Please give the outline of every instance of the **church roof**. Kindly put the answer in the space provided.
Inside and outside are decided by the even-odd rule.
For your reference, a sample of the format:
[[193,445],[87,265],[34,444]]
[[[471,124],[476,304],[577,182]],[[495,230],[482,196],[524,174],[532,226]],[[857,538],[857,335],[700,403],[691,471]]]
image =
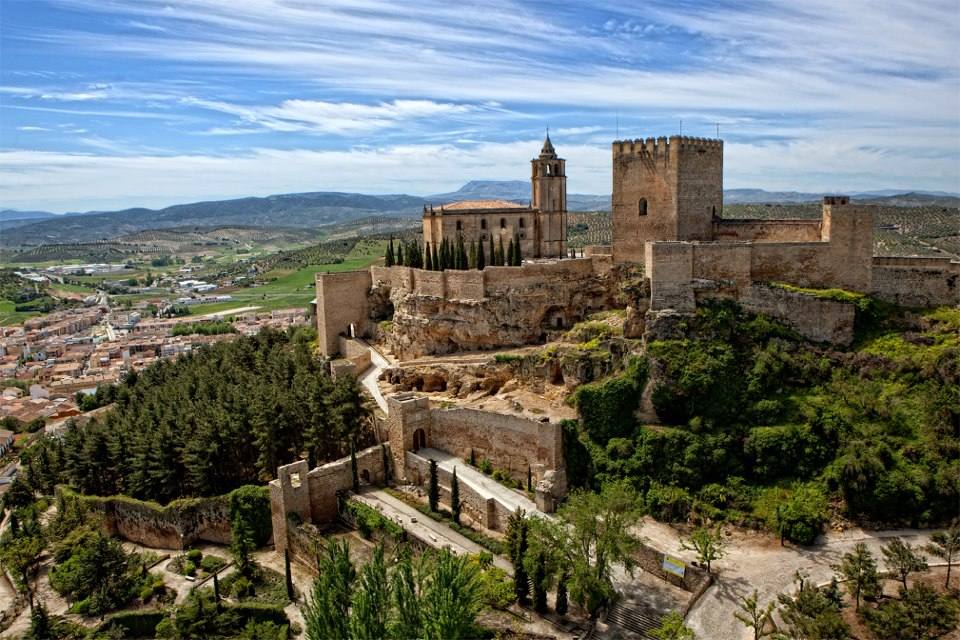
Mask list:
[[511,208],[524,209],[529,208],[525,205],[501,199],[489,199],[487,200],[468,200],[458,201],[443,205],[444,211],[456,211],[486,209],[504,209]]
[[556,154],[548,133],[547,134],[543,146],[541,150],[541,156],[555,156]]

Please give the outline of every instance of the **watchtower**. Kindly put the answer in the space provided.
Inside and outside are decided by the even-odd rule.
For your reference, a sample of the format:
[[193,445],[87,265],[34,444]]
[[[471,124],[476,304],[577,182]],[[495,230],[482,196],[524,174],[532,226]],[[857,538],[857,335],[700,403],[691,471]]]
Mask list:
[[643,262],[644,244],[650,241],[708,241],[713,239],[712,219],[721,214],[723,202],[723,141],[718,139],[673,136],[621,141],[615,141],[612,146],[613,186],[612,198],[613,218],[613,254],[615,262]]
[[532,206],[537,212],[535,222],[535,231],[537,243],[537,257],[563,256],[565,252],[567,202],[565,160],[558,157],[548,134],[538,157],[531,160]]

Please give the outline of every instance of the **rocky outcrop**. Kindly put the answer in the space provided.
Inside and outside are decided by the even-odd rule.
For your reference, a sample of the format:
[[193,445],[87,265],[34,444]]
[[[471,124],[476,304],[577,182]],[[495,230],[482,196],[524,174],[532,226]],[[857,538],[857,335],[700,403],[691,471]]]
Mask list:
[[428,295],[402,287],[391,287],[387,282],[375,282],[372,296],[380,300],[386,295],[393,304],[392,329],[386,339],[391,351],[402,359],[464,351],[482,350],[542,343],[552,330],[568,328],[593,312],[612,308],[617,302],[617,272],[610,270],[602,273],[592,271],[572,272],[540,278],[518,278],[517,282],[488,283],[485,297],[475,299]]

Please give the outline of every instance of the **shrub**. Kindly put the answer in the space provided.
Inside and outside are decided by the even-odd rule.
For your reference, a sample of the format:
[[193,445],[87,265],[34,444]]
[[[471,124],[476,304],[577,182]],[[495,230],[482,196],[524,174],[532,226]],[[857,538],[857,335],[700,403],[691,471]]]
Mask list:
[[633,414],[638,405],[647,374],[647,362],[638,358],[633,358],[628,363],[624,372],[619,375],[580,386],[574,393],[571,399],[578,412],[585,431],[593,441],[602,444],[615,437],[624,437],[632,435],[637,424]]
[[659,520],[669,522],[677,522],[686,520],[692,504],[692,498],[686,489],[674,486],[664,486],[654,481],[646,493],[646,506],[652,516]]
[[202,558],[202,552],[198,549],[190,549],[186,554],[186,558],[195,564],[199,563]]
[[181,572],[183,575],[194,576],[196,573],[196,565],[192,561],[188,560],[183,562],[181,566]]
[[213,573],[223,567],[226,563],[223,559],[216,556],[207,555],[203,557],[200,565],[203,570],[208,573]]
[[244,576],[239,576],[233,582],[231,592],[236,598],[241,598],[254,595],[254,590],[252,582]]
[[491,461],[487,458],[483,458],[480,462],[478,469],[486,475],[491,475],[494,469]]

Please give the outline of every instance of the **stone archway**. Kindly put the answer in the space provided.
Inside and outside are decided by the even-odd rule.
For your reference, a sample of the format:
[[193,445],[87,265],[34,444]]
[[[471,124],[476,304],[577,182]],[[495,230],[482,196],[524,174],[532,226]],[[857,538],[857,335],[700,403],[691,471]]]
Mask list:
[[360,473],[360,477],[361,483],[367,485],[371,484],[371,478],[370,473],[368,469],[363,469]]
[[426,436],[425,432],[421,427],[415,430],[413,437],[413,450],[415,451],[426,447]]

